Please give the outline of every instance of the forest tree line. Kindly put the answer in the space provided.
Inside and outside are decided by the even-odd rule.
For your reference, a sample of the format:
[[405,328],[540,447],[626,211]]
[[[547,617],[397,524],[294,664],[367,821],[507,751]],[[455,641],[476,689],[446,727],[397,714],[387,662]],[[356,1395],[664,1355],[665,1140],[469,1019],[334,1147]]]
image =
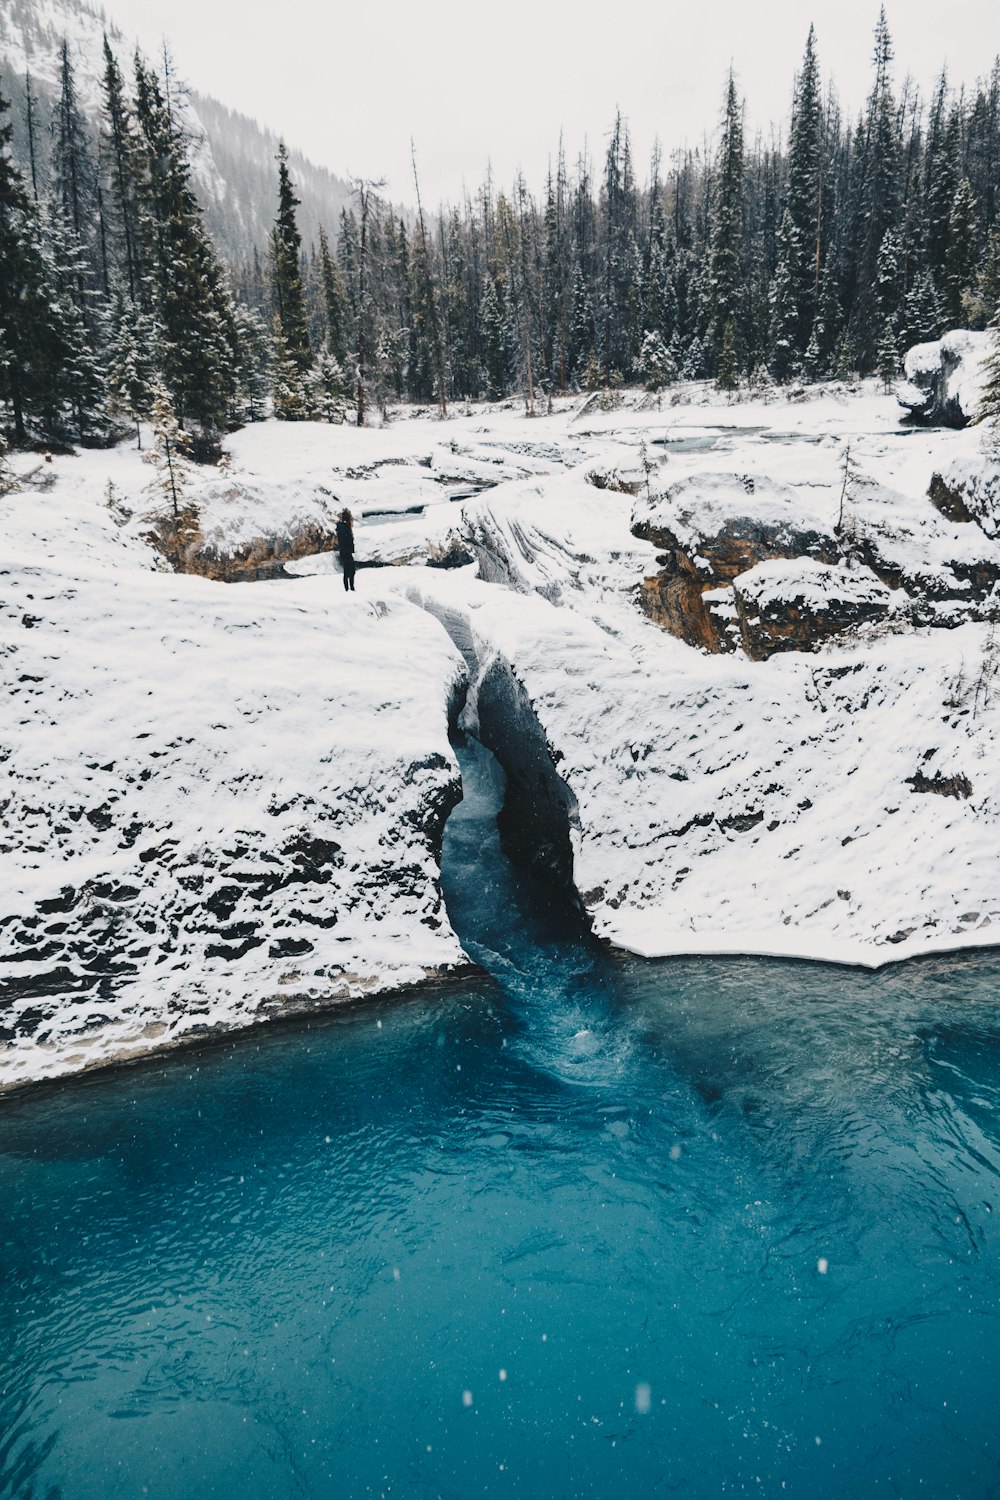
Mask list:
[[461,204],[425,215],[414,165],[417,211],[405,217],[382,200],[379,183],[356,181],[353,206],[306,248],[300,238],[296,190],[283,146],[276,161],[274,225],[268,241],[240,264],[225,264],[208,233],[194,189],[183,95],[167,55],[156,69],[138,54],[126,73],[105,38],[101,120],[94,130],[80,107],[72,57],[63,45],[58,96],[50,119],[41,118],[28,76],[23,82],[28,171],[12,160],[10,106],[0,96],[0,426],[15,443],[106,442],[154,417],[209,457],[223,431],[263,418],[365,421],[370,410],[405,400],[426,404],[521,395],[531,412],[561,391],[710,378],[721,387],[898,373],[905,349],[955,326],[986,328],[1000,308],[1000,61],[971,92],[951,88],[943,71],[930,99],[894,85],[891,41],[883,12],[877,25],[871,91],[857,120],[845,119],[832,89],[823,86],[812,28],[796,78],[786,142],[746,141],[743,104],[730,74],[716,150],[654,154],[645,185],[639,183],[626,121],[616,117],[597,167],[583,154],[570,166],[561,143],[540,196],[519,175],[509,192],[487,181]]

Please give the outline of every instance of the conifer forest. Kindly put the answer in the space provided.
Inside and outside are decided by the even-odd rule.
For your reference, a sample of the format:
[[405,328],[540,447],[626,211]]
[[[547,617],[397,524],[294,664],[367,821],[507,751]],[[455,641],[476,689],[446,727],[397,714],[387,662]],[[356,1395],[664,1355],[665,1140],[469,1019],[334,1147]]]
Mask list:
[[[907,348],[957,325],[980,330],[994,322],[1000,297],[1000,62],[970,87],[942,74],[929,98],[898,78],[885,14],[875,30],[870,92],[858,118],[847,118],[822,71],[820,41],[810,29],[793,89],[790,117],[769,136],[747,137],[737,74],[720,81],[720,116],[705,150],[655,150],[649,163],[635,161],[624,114],[614,120],[596,160],[556,142],[539,192],[520,174],[512,185],[485,179],[476,194],[432,212],[421,202],[416,153],[411,211],[393,206],[379,182],[355,180],[352,204],[309,245],[300,236],[296,186],[283,145],[274,164],[274,219],[270,237],[237,263],[225,263],[205,226],[193,180],[184,93],[167,55],[157,63],[117,56],[105,37],[100,128],[81,109],[71,50],[63,45],[59,91],[51,120],[23,78],[23,119],[0,97],[0,411],[8,443],[104,444],[151,418],[171,424],[195,456],[210,457],[222,432],[265,417],[359,422],[401,400],[446,408],[451,401],[518,397],[532,413],[559,391],[709,379],[723,390],[875,374],[891,382]],[[16,163],[11,144],[15,124],[28,149]]]

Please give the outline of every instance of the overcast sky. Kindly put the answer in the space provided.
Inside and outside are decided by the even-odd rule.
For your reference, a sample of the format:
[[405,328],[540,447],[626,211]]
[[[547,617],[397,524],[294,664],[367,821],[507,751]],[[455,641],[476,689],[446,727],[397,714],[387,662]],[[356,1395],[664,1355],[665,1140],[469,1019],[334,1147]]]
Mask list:
[[[416,141],[423,197],[430,203],[460,197],[463,182],[474,190],[490,158],[497,184],[508,184],[520,164],[533,187],[541,181],[562,127],[571,160],[586,137],[595,156],[601,151],[617,105],[628,118],[639,174],[644,179],[651,144],[659,136],[666,154],[682,143],[697,145],[717,124],[726,74],[731,62],[746,100],[748,127],[764,129],[785,119],[810,20],[815,23],[824,78],[834,77],[843,103],[855,112],[867,93],[877,0],[648,0],[501,0],[489,9],[466,0],[367,0],[321,4],[314,0],[105,0],[107,11],[124,32],[152,49],[166,34],[182,75],[194,86],[271,126],[313,159],[338,173],[388,177],[388,192],[396,201],[412,199],[409,136]],[[945,61],[952,81],[970,84],[988,72],[1000,48],[1000,4],[993,0],[890,0],[886,10],[895,47],[897,85],[907,73],[927,91]]]

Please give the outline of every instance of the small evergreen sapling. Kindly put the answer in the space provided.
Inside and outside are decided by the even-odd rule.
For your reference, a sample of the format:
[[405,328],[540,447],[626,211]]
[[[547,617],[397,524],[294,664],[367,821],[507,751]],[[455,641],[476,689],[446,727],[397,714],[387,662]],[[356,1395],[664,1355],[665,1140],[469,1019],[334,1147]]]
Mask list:
[[144,461],[150,463],[155,469],[154,487],[169,504],[175,524],[180,521],[186,498],[186,487],[193,474],[190,462],[190,438],[181,428],[169,394],[162,381],[158,380],[154,386],[151,415],[153,435],[152,449],[144,455]]

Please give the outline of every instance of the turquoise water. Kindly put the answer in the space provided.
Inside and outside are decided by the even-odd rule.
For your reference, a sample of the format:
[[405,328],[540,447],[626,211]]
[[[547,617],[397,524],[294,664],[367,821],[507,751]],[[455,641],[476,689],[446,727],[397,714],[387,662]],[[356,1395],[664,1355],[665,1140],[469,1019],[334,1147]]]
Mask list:
[[469,797],[448,824],[448,905],[469,945],[493,976],[11,1099],[0,1104],[0,1496],[52,1500],[308,1497],[608,1497],[757,1495],[981,1497],[1000,1494],[1000,954],[922,962],[877,975],[760,961],[614,962],[588,942],[572,912],[501,859],[492,824],[496,775],[484,753],[464,755]]

